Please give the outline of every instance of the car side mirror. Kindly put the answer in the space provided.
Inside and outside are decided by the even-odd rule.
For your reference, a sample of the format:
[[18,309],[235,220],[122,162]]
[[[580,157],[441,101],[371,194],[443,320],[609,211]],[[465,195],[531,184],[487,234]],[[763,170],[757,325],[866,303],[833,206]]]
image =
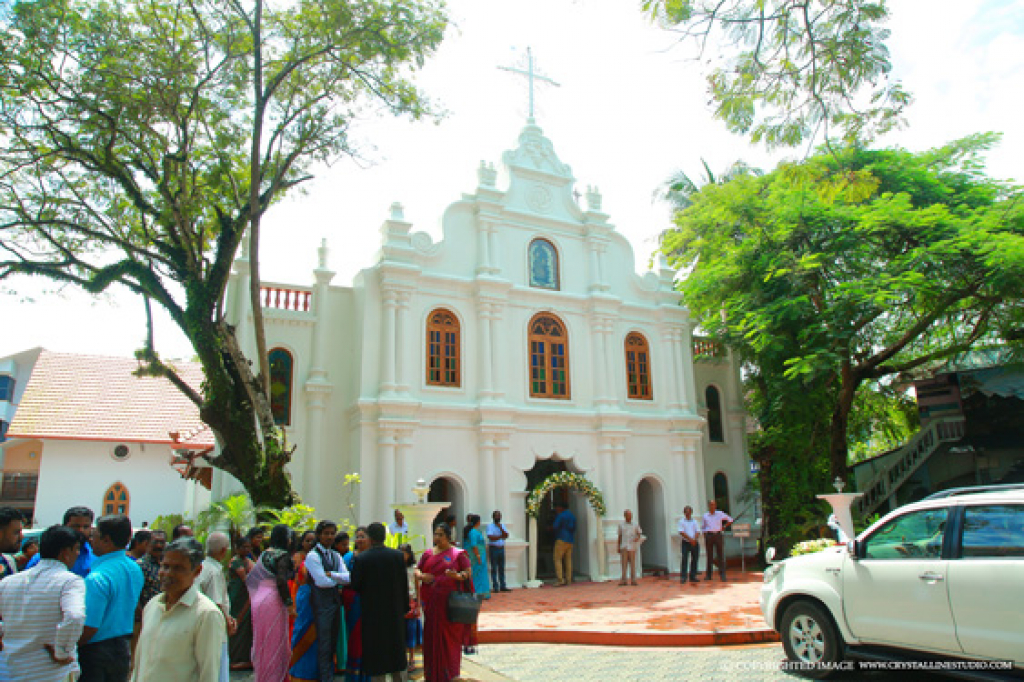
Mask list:
[[860,546],[857,540],[850,540],[847,544],[848,553],[852,560],[856,561],[860,558],[859,556]]

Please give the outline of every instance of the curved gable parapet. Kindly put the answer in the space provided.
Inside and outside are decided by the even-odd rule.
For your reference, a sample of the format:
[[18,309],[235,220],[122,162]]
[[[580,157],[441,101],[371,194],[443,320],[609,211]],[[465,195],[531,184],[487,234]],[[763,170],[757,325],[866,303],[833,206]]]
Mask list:
[[575,180],[570,167],[559,159],[550,140],[544,136],[541,128],[533,124],[527,124],[520,133],[517,148],[504,152],[502,159],[509,177],[509,187],[505,194],[504,203],[505,210],[532,214],[552,219],[580,223],[584,220],[584,215],[573,194]]

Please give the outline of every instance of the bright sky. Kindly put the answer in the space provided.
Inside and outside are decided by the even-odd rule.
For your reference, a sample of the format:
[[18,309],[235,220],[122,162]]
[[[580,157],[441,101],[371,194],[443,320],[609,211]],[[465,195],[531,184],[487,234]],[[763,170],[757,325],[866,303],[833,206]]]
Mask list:
[[[440,51],[421,73],[417,83],[450,113],[440,124],[389,119],[367,122],[357,128],[372,166],[345,160],[325,169],[305,189],[275,207],[266,220],[262,262],[265,281],[310,284],[320,239],[328,239],[336,284],[348,285],[357,271],[372,264],[379,245],[379,227],[394,200],[403,203],[414,228],[440,238],[439,221],[445,207],[476,186],[475,170],[482,159],[500,165],[501,152],[514,146],[528,111],[525,79],[497,69],[499,65],[524,65],[526,48],[531,46],[539,71],[561,85],[539,87],[537,120],[562,160],[572,167],[581,193],[589,185],[599,186],[611,221],[634,245],[638,270],[646,269],[656,235],[668,225],[668,211],[650,198],[656,187],[678,167],[699,178],[704,158],[717,173],[739,159],[766,169],[801,150],[770,154],[729,133],[711,117],[701,66],[674,36],[650,25],[640,13],[638,0],[448,0],[454,25]],[[1024,126],[1020,126],[1020,93],[1024,92],[1024,4],[1011,0],[899,0],[891,3],[891,53],[896,72],[917,100],[909,112],[909,127],[883,142],[920,151],[978,131],[1003,131],[1003,142],[989,157],[989,173],[999,178],[1021,178],[1020,159],[1024,158]],[[39,345],[51,350],[129,356],[145,335],[142,303],[127,294],[97,300],[70,290],[59,294],[26,279],[0,290],[0,357]],[[191,357],[189,343],[166,322],[158,325],[157,349],[169,357]]]

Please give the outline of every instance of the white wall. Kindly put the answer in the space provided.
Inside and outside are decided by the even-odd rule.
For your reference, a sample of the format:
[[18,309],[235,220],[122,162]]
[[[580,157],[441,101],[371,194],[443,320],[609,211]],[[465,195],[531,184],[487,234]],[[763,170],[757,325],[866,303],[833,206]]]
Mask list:
[[197,484],[184,480],[169,464],[170,446],[132,443],[130,457],[125,461],[116,461],[109,455],[116,443],[50,440],[45,442],[41,458],[39,483],[36,501],[36,520],[39,527],[60,523],[66,508],[80,505],[88,507],[99,516],[102,512],[103,495],[112,484],[120,482],[128,488],[130,499],[129,517],[137,528],[144,521],[152,522],[157,516],[185,512]]

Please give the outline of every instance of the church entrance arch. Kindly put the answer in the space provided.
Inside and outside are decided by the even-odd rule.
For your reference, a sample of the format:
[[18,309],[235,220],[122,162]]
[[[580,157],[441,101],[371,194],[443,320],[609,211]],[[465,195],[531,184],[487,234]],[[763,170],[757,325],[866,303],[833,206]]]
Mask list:
[[[427,502],[438,502],[449,503],[447,507],[441,509],[435,517],[431,524],[432,530],[450,514],[454,514],[456,521],[456,531],[457,535],[452,538],[453,542],[461,543],[461,535],[466,513],[465,492],[460,481],[451,476],[441,475],[431,481],[427,498]],[[429,539],[428,545],[432,545],[432,539]]]
[[649,476],[642,479],[637,486],[637,508],[636,515],[637,521],[647,538],[640,550],[640,562],[643,571],[654,571],[669,570],[669,534],[667,529],[664,488],[657,478]]
[[[561,504],[572,510],[579,520],[579,515],[571,503],[572,496],[566,488],[556,488],[542,499],[537,516],[537,578],[542,580],[555,577],[553,553],[555,539],[552,527],[554,516],[553,508],[555,504]],[[567,471],[565,461],[553,459],[537,460],[533,468],[525,472],[526,478],[526,491],[532,491],[546,479],[556,473]],[[529,532],[530,524],[525,523],[527,542],[533,542]],[[578,566],[576,555],[576,547],[574,547],[573,566]]]

